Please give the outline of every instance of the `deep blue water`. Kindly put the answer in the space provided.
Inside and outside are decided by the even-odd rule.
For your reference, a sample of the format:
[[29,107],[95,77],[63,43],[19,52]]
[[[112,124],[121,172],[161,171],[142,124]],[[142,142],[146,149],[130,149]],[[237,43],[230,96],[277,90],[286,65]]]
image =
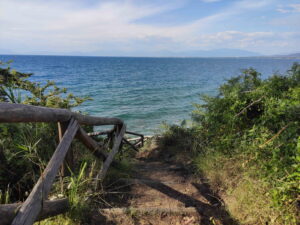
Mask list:
[[216,94],[218,86],[230,77],[240,74],[241,69],[252,67],[262,73],[265,78],[276,72],[284,73],[298,59],[254,58],[142,58],[120,57],[81,57],[59,56],[10,56],[0,56],[1,61],[14,60],[11,67],[23,72],[30,72],[35,73],[30,80],[42,82],[53,80],[61,87],[66,87],[71,92],[78,96],[91,96],[93,100],[84,103],[78,110],[97,116],[119,117],[125,120],[129,130],[149,134],[153,134],[164,120],[169,123],[177,123],[184,119],[188,119],[193,108],[192,103],[200,102],[199,94]]

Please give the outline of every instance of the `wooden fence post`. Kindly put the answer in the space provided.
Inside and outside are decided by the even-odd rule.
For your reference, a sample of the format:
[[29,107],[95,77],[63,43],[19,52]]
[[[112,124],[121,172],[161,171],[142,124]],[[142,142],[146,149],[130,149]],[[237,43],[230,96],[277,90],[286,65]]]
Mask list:
[[43,208],[44,204],[44,200],[47,200],[47,196],[50,191],[52,184],[55,178],[69,148],[73,139],[78,131],[79,126],[77,120],[71,119],[68,127],[64,135],[62,140],[56,149],[49,162],[47,166],[41,175],[38,181],[35,185],[30,194],[22,205],[12,223],[12,225],[32,225],[37,218],[39,214]]
[[[72,172],[74,169],[74,159],[72,147],[70,147],[68,151],[63,164],[61,168],[61,173],[62,177],[69,176],[70,176],[71,172],[70,174],[69,168]],[[66,130],[68,126],[68,123],[64,122],[58,122],[58,131],[59,141],[60,143]]]
[[114,156],[116,155],[119,149],[125,133],[126,129],[126,125],[124,123],[122,126],[118,126],[118,127],[116,130],[115,138],[113,146],[108,156],[104,162],[101,169],[97,175],[95,181],[95,189],[97,189],[99,180],[101,180],[102,181],[106,175],[108,169],[110,165],[113,161]]

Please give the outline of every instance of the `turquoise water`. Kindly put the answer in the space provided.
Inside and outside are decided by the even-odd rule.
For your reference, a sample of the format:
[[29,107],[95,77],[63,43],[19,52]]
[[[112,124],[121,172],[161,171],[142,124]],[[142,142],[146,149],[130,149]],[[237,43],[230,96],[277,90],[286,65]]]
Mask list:
[[85,103],[77,109],[95,116],[119,117],[125,120],[129,130],[152,135],[159,127],[163,120],[169,123],[178,123],[184,119],[188,119],[193,108],[192,103],[200,102],[199,94],[216,94],[218,86],[227,79],[240,73],[241,69],[252,67],[262,73],[264,78],[275,72],[282,73],[289,69],[293,62],[300,60],[290,59],[262,58],[142,58],[120,57],[81,57],[59,56],[0,56],[1,61],[14,60],[12,67],[20,71],[34,73],[31,79],[35,81],[44,82],[48,80],[54,80],[60,87],[66,87],[77,96],[89,96],[94,99]]

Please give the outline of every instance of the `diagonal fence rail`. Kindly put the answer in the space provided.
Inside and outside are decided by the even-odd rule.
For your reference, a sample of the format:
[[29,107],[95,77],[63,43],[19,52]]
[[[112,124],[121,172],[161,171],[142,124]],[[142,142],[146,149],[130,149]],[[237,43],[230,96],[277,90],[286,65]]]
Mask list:
[[[66,109],[60,109],[18,104],[4,103],[0,103],[0,123],[36,122],[55,122],[59,123],[60,142],[42,174],[24,203],[18,206],[15,204],[0,205],[0,225],[4,224],[21,225],[32,225],[38,219],[59,214],[65,212],[68,204],[66,199],[58,201],[48,201],[47,198],[54,180],[58,173],[59,169],[63,164],[73,139],[76,138],[84,144],[92,153],[95,157],[103,161],[101,169],[98,173],[95,180],[95,189],[99,181],[104,179],[110,166],[117,166],[119,162],[114,160],[114,157],[122,147],[123,144],[127,144],[137,151],[137,144],[143,144],[144,140],[144,135],[126,131],[126,126],[123,121],[117,118],[97,117],[84,115],[70,111]],[[81,125],[99,126],[104,125],[112,125],[115,127],[108,132],[96,132],[89,134],[85,132]],[[99,145],[91,136],[103,135],[107,134],[113,148],[110,152],[106,152],[103,146]],[[124,137],[125,133],[139,136],[137,143],[133,144]],[[66,207],[57,207],[61,210],[55,210],[49,206],[57,204],[63,205]],[[65,125],[66,130],[62,130],[63,125]]]

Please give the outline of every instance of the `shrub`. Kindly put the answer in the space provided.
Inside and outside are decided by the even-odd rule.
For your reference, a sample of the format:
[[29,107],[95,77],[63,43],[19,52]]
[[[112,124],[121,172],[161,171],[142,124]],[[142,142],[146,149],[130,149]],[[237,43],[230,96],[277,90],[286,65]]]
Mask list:
[[275,74],[267,79],[261,79],[261,74],[251,68],[243,71],[241,75],[230,79],[219,88],[218,96],[202,96],[203,104],[195,104],[195,109],[192,114],[193,124],[191,128],[187,128],[180,126],[169,126],[165,132],[163,139],[167,140],[169,144],[177,140],[189,140],[185,149],[191,149],[193,154],[202,155],[198,157],[210,159],[213,154],[230,159],[242,159],[237,162],[251,171],[251,176],[268,183],[270,188],[269,193],[273,198],[273,205],[286,208],[294,208],[299,203],[300,183],[300,153],[299,146],[300,124],[300,64],[295,63],[289,71],[284,75]]
[[[57,129],[56,124],[48,123],[21,123],[19,124],[0,124],[0,189],[4,194],[9,190],[11,194],[10,199],[12,201],[24,200],[33,185],[37,180],[41,171],[43,170],[53,153],[58,143],[57,136]],[[40,83],[30,81],[30,77],[34,74],[26,73],[22,73],[11,69],[10,62],[6,63],[0,62],[0,101],[15,103],[19,103],[50,107],[63,108],[69,108],[80,105],[89,98],[80,98],[67,93],[67,89],[57,87],[54,82],[48,81],[44,85]]]

